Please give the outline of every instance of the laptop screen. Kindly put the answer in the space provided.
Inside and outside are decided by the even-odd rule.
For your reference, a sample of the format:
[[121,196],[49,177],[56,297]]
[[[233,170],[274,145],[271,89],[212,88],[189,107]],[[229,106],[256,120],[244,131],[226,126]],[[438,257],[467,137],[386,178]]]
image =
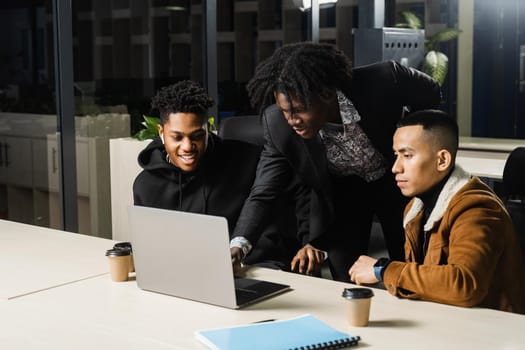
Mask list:
[[[128,210],[137,284],[142,289],[235,309],[241,305],[236,298],[235,282],[240,283],[238,279],[234,280],[229,244],[228,222],[222,217],[131,205]],[[242,302],[247,304],[287,290],[290,286],[263,281],[251,280],[258,283],[243,282],[244,286],[253,286],[245,295],[253,297]],[[242,293],[249,288],[243,287]]]
[[234,288],[233,272],[229,248],[229,236],[226,218],[221,217],[138,206],[131,206],[128,210],[137,283],[140,288],[147,290],[194,300],[214,304],[230,307],[236,307]]

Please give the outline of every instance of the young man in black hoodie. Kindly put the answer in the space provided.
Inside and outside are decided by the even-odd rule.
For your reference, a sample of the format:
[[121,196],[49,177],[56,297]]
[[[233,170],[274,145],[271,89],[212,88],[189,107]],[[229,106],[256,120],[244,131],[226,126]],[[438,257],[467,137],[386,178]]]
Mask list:
[[[258,146],[239,141],[225,140],[208,131],[206,112],[213,105],[213,101],[197,83],[187,80],[162,88],[152,100],[152,108],[160,113],[160,121],[158,128],[159,137],[155,139],[139,154],[138,161],[143,170],[136,178],[133,186],[134,204],[145,206],[220,216],[227,218],[230,233],[235,227],[240,211],[254,181],[256,168],[261,150]],[[265,233],[258,243],[257,248],[247,256],[244,262],[248,264],[262,264],[267,266],[288,269],[293,254],[297,248],[294,237],[295,233],[294,218],[289,215],[275,215],[275,220],[265,229]],[[277,209],[284,209],[286,199],[283,197],[283,206]],[[292,207],[290,213],[294,213]]]

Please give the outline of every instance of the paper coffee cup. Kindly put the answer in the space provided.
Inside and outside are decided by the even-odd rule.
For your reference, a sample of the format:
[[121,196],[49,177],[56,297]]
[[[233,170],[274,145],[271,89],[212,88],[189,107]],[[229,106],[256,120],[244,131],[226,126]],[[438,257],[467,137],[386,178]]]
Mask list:
[[106,251],[106,256],[108,257],[111,279],[116,282],[128,281],[128,275],[130,267],[130,249],[111,249]]
[[129,249],[130,251],[130,263],[129,272],[135,272],[135,268],[134,263],[132,246],[130,242],[120,242],[114,244],[113,249]]
[[345,288],[342,294],[343,298],[347,299],[347,320],[349,325],[359,327],[367,326],[369,321],[369,317],[371,304],[371,300],[374,295],[373,291],[368,288]]

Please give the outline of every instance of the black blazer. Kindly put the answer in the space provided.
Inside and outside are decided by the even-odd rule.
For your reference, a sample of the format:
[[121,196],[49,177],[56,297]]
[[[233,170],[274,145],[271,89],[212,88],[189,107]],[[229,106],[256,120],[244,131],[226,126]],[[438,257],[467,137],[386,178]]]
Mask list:
[[[325,234],[333,218],[333,207],[331,197],[331,188],[327,165],[326,153],[319,137],[308,140],[302,138],[293,131],[276,105],[272,105],[265,110],[262,117],[265,140],[265,144],[257,169],[256,179],[239,218],[233,236],[245,236],[251,243],[256,243],[263,223],[271,219],[269,214],[273,199],[278,197],[286,188],[290,181],[296,177],[305,185],[309,187],[308,199],[301,197],[298,208],[299,224],[299,233],[304,244],[308,242],[323,248],[322,242],[316,241]],[[404,107],[412,111],[439,107],[440,101],[440,87],[433,79],[417,70],[405,67],[393,61],[389,61],[353,69],[349,98],[361,116],[360,126],[373,144],[389,163],[393,163],[392,139],[398,120],[402,118]]]

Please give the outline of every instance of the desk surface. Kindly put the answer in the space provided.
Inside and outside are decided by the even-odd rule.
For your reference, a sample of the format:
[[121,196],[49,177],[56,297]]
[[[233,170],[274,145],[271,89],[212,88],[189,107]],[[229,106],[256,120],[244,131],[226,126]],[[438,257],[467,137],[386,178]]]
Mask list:
[[484,138],[474,137],[460,137],[459,146],[456,162],[462,166],[468,172],[477,176],[490,178],[492,179],[501,180],[503,176],[503,172],[506,160],[513,149],[520,146],[525,147],[525,140]]
[[105,257],[105,251],[113,246],[113,241],[105,239],[67,232],[41,227],[0,220],[0,275],[2,280],[0,286],[0,300],[12,298],[68,283],[108,273],[108,263]]
[[456,307],[426,302],[398,299],[381,290],[374,290],[369,327],[348,327],[345,318],[345,301],[341,297],[342,290],[351,284],[264,269],[254,269],[249,273],[253,277],[290,284],[294,290],[240,310],[233,310],[140,290],[134,281],[117,283],[111,281],[109,275],[95,277],[0,303],[0,342],[5,348],[28,349],[92,349],[96,348],[133,349],[207,349],[193,337],[195,330],[248,323],[268,319],[284,319],[308,313],[313,314],[339,330],[362,337],[361,346],[379,349],[448,349],[523,349],[525,342],[525,316],[486,309]]
[[468,172],[479,177],[486,177],[491,179],[500,180],[503,178],[503,173],[508,153],[492,153],[473,151],[459,150],[455,162]]
[[514,148],[519,147],[525,147],[525,140],[519,139],[511,139],[491,138],[473,137],[469,137],[459,136],[459,149],[465,149],[483,151],[481,150],[490,151],[510,153]]

